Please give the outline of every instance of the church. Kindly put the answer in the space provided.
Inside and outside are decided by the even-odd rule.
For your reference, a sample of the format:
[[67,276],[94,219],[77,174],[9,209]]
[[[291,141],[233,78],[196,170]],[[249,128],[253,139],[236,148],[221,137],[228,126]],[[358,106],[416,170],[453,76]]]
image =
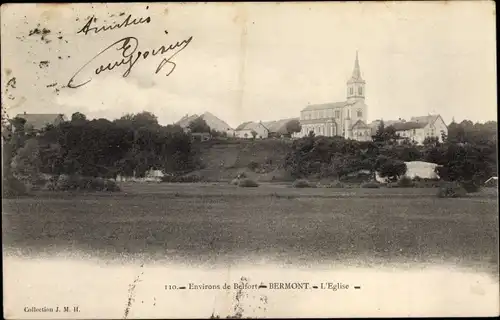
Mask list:
[[372,128],[367,125],[367,106],[365,103],[365,87],[366,83],[362,78],[357,51],[352,76],[347,82],[347,97],[346,101],[309,105],[301,111],[300,120],[302,131],[295,136],[301,137],[306,136],[312,131],[316,136],[320,135],[325,136],[341,136],[347,138],[363,141],[370,141],[372,134]]

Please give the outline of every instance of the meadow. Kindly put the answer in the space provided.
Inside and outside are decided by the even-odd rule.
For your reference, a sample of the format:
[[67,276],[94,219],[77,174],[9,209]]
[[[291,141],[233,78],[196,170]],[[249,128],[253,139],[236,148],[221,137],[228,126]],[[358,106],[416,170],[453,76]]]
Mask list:
[[368,266],[381,263],[404,263],[408,264],[450,262],[496,273],[498,266],[498,219],[496,190],[485,190],[468,198],[448,199],[437,198],[435,189],[408,188],[352,189],[296,189],[281,185],[262,185],[257,188],[240,188],[225,184],[140,184],[128,183],[121,186],[123,191],[119,193],[38,193],[30,197],[4,200],[3,219],[4,251],[20,255],[53,254],[72,251],[110,259],[124,256],[143,259],[168,259],[191,264],[211,264],[244,261],[266,257],[280,263],[297,265],[324,262],[340,262]]

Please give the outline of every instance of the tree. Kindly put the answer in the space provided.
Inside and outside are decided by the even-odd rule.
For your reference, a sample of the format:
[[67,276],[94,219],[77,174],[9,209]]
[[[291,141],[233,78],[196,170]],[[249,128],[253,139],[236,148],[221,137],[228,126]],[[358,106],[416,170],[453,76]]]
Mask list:
[[440,144],[439,139],[438,137],[426,137],[423,142],[423,146],[426,147],[435,147],[439,145]]
[[71,119],[72,122],[83,122],[87,120],[85,115],[84,114],[79,112],[76,112],[72,114]]
[[252,129],[251,134],[253,138],[254,139],[255,139],[258,133],[254,130],[253,131]]
[[152,128],[157,128],[159,125],[157,118],[153,113],[147,111],[143,111],[136,114],[126,114],[113,122],[121,126],[130,128],[137,129],[145,127]]
[[202,117],[199,117],[189,123],[188,127],[192,133],[208,133],[212,130],[211,129],[206,122]]
[[400,138],[399,134],[398,134],[393,126],[388,126],[387,128],[382,120],[381,120],[376,132],[374,136],[372,137],[374,142],[384,143],[389,142],[393,142]]
[[380,177],[386,178],[390,181],[396,181],[407,172],[407,167],[404,161],[387,158],[388,159],[379,158],[378,160],[377,167]]
[[400,138],[399,134],[398,134],[393,126],[389,126],[385,128],[385,131],[383,137],[384,137],[384,141],[395,141]]
[[223,136],[221,135],[223,134],[218,131],[214,129],[212,129],[210,133],[212,137],[216,137]]
[[376,132],[374,136],[372,137],[374,142],[382,142],[386,141],[384,139],[385,125],[383,120],[381,120],[379,124]]
[[147,111],[143,111],[139,113],[138,113],[133,117],[132,121],[134,122],[134,126],[137,127],[155,127],[159,126],[157,117],[152,113]]
[[297,120],[293,119],[295,120],[290,120],[290,121],[286,123],[286,128],[287,134],[291,136],[294,132],[295,133],[301,132],[302,128],[299,120]]
[[40,169],[41,165],[39,145],[37,139],[29,139],[24,145],[23,147],[18,150],[16,156],[12,160],[11,166],[13,175],[20,180],[30,184],[34,184],[39,180],[40,176]]

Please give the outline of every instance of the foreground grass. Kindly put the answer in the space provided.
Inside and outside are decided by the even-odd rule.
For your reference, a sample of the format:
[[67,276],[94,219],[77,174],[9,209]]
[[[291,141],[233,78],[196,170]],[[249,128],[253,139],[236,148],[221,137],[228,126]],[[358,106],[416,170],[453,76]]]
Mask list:
[[[297,189],[273,186],[245,189],[228,186],[198,185],[169,185],[161,184],[157,187],[140,185],[123,187],[124,192],[119,194],[41,194],[37,197],[6,200],[4,204],[4,249],[18,249],[26,253],[55,250],[77,250],[102,253],[107,255],[140,254],[155,258],[169,257],[194,261],[219,261],[236,257],[269,256],[288,261],[337,261],[353,259],[368,261],[372,259],[424,262],[436,260],[477,261],[491,265],[497,265],[498,231],[497,201],[492,196],[484,195],[471,199],[439,199],[435,197],[435,189],[359,189],[355,190]],[[154,189],[157,193],[149,192],[148,188]]]

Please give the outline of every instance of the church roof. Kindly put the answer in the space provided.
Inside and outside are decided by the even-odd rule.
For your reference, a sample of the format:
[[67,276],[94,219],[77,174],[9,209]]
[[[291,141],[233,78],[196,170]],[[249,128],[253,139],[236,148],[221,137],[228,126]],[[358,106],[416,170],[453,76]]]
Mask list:
[[326,109],[339,108],[344,107],[348,105],[353,105],[363,101],[359,100],[354,102],[345,101],[328,103],[320,104],[309,105],[301,111],[318,110]]
[[364,121],[360,120],[356,121],[352,127],[353,128],[371,128],[371,127],[367,125]]

